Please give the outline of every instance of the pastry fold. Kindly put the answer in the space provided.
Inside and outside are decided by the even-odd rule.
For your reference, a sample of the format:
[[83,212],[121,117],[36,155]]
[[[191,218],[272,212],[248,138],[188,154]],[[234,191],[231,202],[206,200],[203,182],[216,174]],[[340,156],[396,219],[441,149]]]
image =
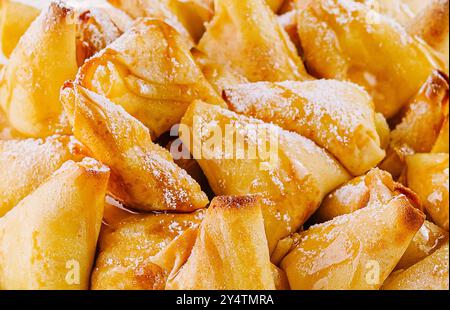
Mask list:
[[449,153],[445,154],[418,154],[406,157],[406,166],[405,178],[407,186],[417,193],[427,213],[435,224],[448,231],[449,229]]
[[275,290],[274,276],[269,254],[261,208],[263,207],[260,198],[249,196],[242,197],[216,197],[207,211],[204,220],[200,225],[198,235],[189,257],[184,265],[178,270],[173,271],[167,284],[167,289],[196,290]]
[[381,125],[385,128],[389,128],[383,116],[375,113],[372,100],[363,89],[351,83],[328,80],[319,80],[317,81],[271,83],[267,82],[239,85],[225,89],[224,97],[232,111],[250,116],[279,125],[284,129],[295,132],[313,141],[333,154],[349,172],[356,176],[364,174],[384,159],[385,152],[382,148],[379,133],[384,131],[376,127]]
[[222,99],[208,82],[194,60],[187,45],[177,31],[170,25],[160,20],[152,19],[142,19],[118,39],[84,64],[78,73],[76,83],[90,90],[103,95],[113,102],[122,106],[129,113],[138,119],[149,128],[153,137],[158,137],[170,129],[174,125],[178,123],[191,102],[196,99],[206,100],[214,103],[223,104]]
[[295,248],[282,261],[280,266],[286,272],[291,288],[295,290],[336,290],[340,289],[355,290],[362,290],[379,289],[396,265],[406,250],[412,239],[424,222],[425,217],[423,213],[412,206],[407,198],[403,196],[398,196],[385,205],[381,206],[376,205],[365,208],[348,215],[344,215],[324,224],[312,227],[306,231],[299,234],[299,239]]
[[[215,195],[235,195],[260,194],[265,198],[263,209],[266,231],[271,252],[279,240],[296,231],[315,211],[326,194],[351,178],[343,167],[326,152],[308,139],[294,133],[287,132],[276,126],[229,111],[220,107],[197,101],[190,106],[182,120],[180,128],[180,137],[184,145],[189,148],[205,174]],[[210,146],[211,138],[215,141],[216,136],[210,133],[219,131],[225,136],[217,142]],[[239,138],[246,142],[234,144],[231,149],[229,148]],[[255,126],[259,126],[259,135],[255,134]],[[252,156],[252,150],[257,151]],[[189,132],[184,132],[187,127]]]
[[15,208],[4,217],[0,219],[0,289],[27,289],[32,290],[43,289],[56,290],[81,289],[85,290],[89,288],[89,279],[96,249],[97,240],[101,224],[105,196],[109,173],[109,169],[92,159],[84,159],[81,163],[67,162],[44,183],[28,196],[21,201]]
[[22,36],[26,31],[30,25],[40,13],[39,9],[27,4],[12,0],[0,0],[0,35],[1,41],[0,45],[4,56],[8,58],[16,46]]
[[0,183],[0,218],[19,203],[22,199],[33,191],[59,168],[64,163],[69,160],[80,161],[86,151],[82,145],[71,136],[53,136],[45,139],[33,140],[35,139],[0,141],[0,170],[2,174],[2,180]]
[[161,147],[153,143],[148,129],[141,123],[130,115],[121,107],[109,101],[105,98],[73,83],[67,83],[62,92],[61,97],[73,126],[73,130],[75,137],[88,147],[94,157],[111,168],[111,180],[109,189],[113,197],[131,208],[147,211],[174,211],[189,212],[206,206],[209,201],[196,181],[174,163],[171,154]]
[[405,157],[416,153],[429,153],[433,148],[439,137],[441,130],[448,120],[449,90],[448,76],[438,71],[434,71],[418,93],[411,101],[405,109],[400,122],[391,133],[391,138],[386,158],[380,166],[381,168],[390,172],[394,177],[398,177],[401,173],[404,167]]
[[68,125],[64,118],[62,105],[59,100],[59,91],[64,82],[75,77],[77,71],[76,48],[76,35],[75,14],[73,10],[60,2],[52,2],[31,25],[25,33],[12,53],[0,80],[0,105],[6,113],[11,125],[25,136],[32,137],[44,137],[56,133],[66,133],[70,132]]
[[246,1],[236,0],[215,0],[215,15],[213,19],[207,26],[206,32],[199,43],[198,48],[216,63],[226,64],[247,78],[250,82],[267,81],[304,80],[310,78],[305,69],[301,60],[298,55],[295,47],[271,10],[262,0],[250,0]]
[[108,2],[125,12],[135,19],[143,17],[156,18],[165,20],[177,29],[177,30],[187,41],[194,42],[198,42],[205,30],[204,24],[212,18],[213,11],[209,0],[108,0]]
[[449,290],[449,245],[448,242],[433,254],[407,269],[392,274],[386,281],[382,288],[384,290]]
[[377,13],[368,6],[351,0],[319,0],[310,2],[305,9],[299,11],[297,24],[301,43],[303,48],[305,61],[310,73],[316,77],[351,81],[365,87],[374,100],[377,112],[381,112],[385,117],[390,118],[397,114],[410,98],[414,96],[426,80],[434,68],[440,68],[441,64],[433,57],[431,49],[425,44],[409,35],[407,31],[390,18]]
[[[175,264],[170,265],[169,258],[175,260],[183,255],[183,250],[188,254],[195,241],[197,228],[204,216],[204,211],[199,211],[189,214],[145,214],[132,215],[108,228],[104,227],[100,235],[99,252],[91,278],[92,289],[97,290],[161,290],[165,289],[168,276]],[[180,262],[184,263],[185,259]]]

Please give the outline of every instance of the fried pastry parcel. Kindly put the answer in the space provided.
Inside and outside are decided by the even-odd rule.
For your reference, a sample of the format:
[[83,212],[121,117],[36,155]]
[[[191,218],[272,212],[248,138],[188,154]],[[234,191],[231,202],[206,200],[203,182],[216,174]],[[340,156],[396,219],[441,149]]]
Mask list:
[[384,206],[370,206],[348,215],[344,215],[324,224],[312,227],[304,232],[300,233],[298,244],[281,262],[281,268],[286,271],[291,288],[295,290],[302,289],[379,289],[403,255],[412,239],[423,223],[425,218],[424,214],[412,206],[407,198],[400,195]]
[[[235,195],[260,194],[264,197],[263,215],[270,249],[273,250],[278,240],[296,231],[315,211],[325,195],[351,178],[344,168],[325,151],[306,138],[294,133],[287,132],[274,125],[266,124],[258,120],[234,113],[219,107],[196,101],[189,108],[182,120],[182,124],[190,129],[189,134],[180,130],[180,136],[185,146],[189,148],[203,170],[215,195]],[[223,139],[216,140],[218,133],[224,133]],[[236,143],[233,147],[233,141],[240,139],[245,143]],[[259,126],[259,134],[254,131]]]
[[105,196],[109,173],[108,168],[91,159],[85,159],[82,163],[67,162],[53,175],[49,179],[23,200],[10,212],[4,217],[0,219],[0,289],[88,289],[90,273],[94,258],[97,240],[101,224]]
[[421,87],[434,68],[439,67],[438,62],[434,60],[428,48],[421,42],[412,37],[400,26],[391,19],[379,14],[373,17],[369,6],[350,0],[320,0],[310,2],[307,8],[298,12],[298,31],[303,49],[306,63],[309,70],[315,77],[349,80],[365,87],[374,100],[377,112],[381,112],[388,118],[393,117]]
[[408,105],[400,122],[391,133],[391,139],[386,158],[380,166],[383,169],[388,171],[396,177],[400,175],[403,169],[406,156],[416,153],[426,153],[431,152],[439,136],[442,126],[448,119],[449,91],[448,76],[435,70],[418,93]]
[[176,28],[179,33],[188,41],[197,42],[200,38],[205,30],[204,24],[212,18],[213,11],[207,0],[200,0],[107,0],[114,6],[121,9],[127,13],[132,17],[136,19],[141,17],[158,18],[166,21]]
[[132,27],[133,23],[132,19],[123,12],[113,7],[94,7],[83,11],[78,15],[77,26],[77,60],[80,67],[84,62],[113,42],[127,30]]
[[432,153],[449,153],[449,121],[448,108],[448,104],[447,107],[446,116],[438,137],[434,146],[433,145]]
[[301,80],[310,79],[304,68],[303,64],[296,52],[296,48],[290,40],[287,34],[278,22],[276,17],[263,0],[250,0],[246,1],[236,0],[217,0],[215,4],[215,15],[213,19],[207,26],[207,30],[197,47],[215,62],[228,65],[252,82],[265,81]]
[[189,104],[196,99],[206,100],[215,103],[223,104],[222,99],[208,82],[192,57],[189,48],[174,28],[162,21],[154,19],[144,19],[139,22],[131,29],[101,52],[86,62],[78,73],[76,82],[88,89],[105,96],[110,100],[124,107],[128,112],[139,120],[150,129],[153,137],[158,137],[180,121]]
[[16,46],[22,36],[26,31],[30,25],[40,13],[39,9],[27,4],[12,0],[0,0],[0,35],[1,41],[0,45],[2,49],[4,56],[8,58]]
[[417,193],[427,213],[436,224],[447,231],[449,230],[449,153],[445,154],[418,154],[410,156],[406,158],[406,170],[405,177],[407,186]]
[[[341,215],[349,214],[372,205],[384,205],[394,198],[400,195],[404,195],[416,209],[423,210],[418,197],[415,193],[398,182],[394,182],[391,175],[384,171],[377,169],[373,169],[366,175],[354,179],[343,185],[327,196],[319,209],[314,215],[314,220],[320,223],[329,221]],[[443,230],[429,221],[425,221],[424,224],[414,237],[406,251],[397,265],[396,269],[407,268],[433,253],[437,249],[448,239],[448,233]]]
[[90,149],[93,156],[110,167],[112,175],[110,185],[110,189],[112,196],[131,208],[147,211],[176,211],[187,212],[205,207],[208,203],[207,197],[202,191],[199,185],[183,170],[174,163],[171,154],[163,148],[153,143],[148,129],[141,123],[130,115],[121,107],[109,101],[105,98],[73,83],[67,83],[62,92],[61,97],[72,125],[75,137]]
[[67,161],[70,160],[80,161],[85,152],[84,147],[72,137],[66,136],[55,136],[49,137],[44,140],[40,139],[36,140],[33,139],[0,141],[0,169],[2,176],[2,180],[0,183],[0,218],[19,203],[22,199],[33,191]]
[[356,211],[364,208],[372,204],[377,204],[384,205],[398,195],[405,195],[416,208],[421,209],[419,200],[416,194],[401,184],[393,180],[390,174],[377,168],[375,168],[365,175],[355,178],[341,186],[327,196],[318,210],[314,215],[315,222],[322,223],[331,220],[339,216],[352,213]]
[[56,133],[64,133],[71,132],[64,118],[62,106],[59,100],[59,91],[61,86],[66,80],[74,78],[77,70],[75,36],[76,38],[76,27],[74,21],[75,15],[73,10],[62,3],[53,2],[30,26],[14,50],[0,80],[0,104],[6,113],[12,126],[24,135],[31,137],[44,137]]
[[233,290],[237,289],[258,290],[275,290],[275,284],[264,227],[264,222],[262,212],[263,204],[260,199],[250,196],[245,197],[216,197],[212,202],[199,229],[198,235],[187,262],[178,270],[174,270],[167,284],[167,289],[200,290]]
[[157,290],[165,289],[167,279],[172,268],[165,269],[165,265],[158,262],[158,255],[162,255],[165,250],[165,255],[175,259],[179,255],[183,255],[180,240],[185,239],[187,243],[186,251],[190,251],[195,241],[197,227],[203,218],[203,210],[190,214],[142,214],[130,216],[116,224],[112,229],[103,229],[100,238],[99,253],[92,276],[91,283],[93,290],[117,289],[140,290],[148,289]]
[[383,290],[449,290],[449,247],[448,242],[434,253],[416,264],[405,270],[394,273],[388,278],[383,286]]
[[378,164],[386,155],[382,148],[379,133],[389,132],[388,126],[383,116],[375,113],[373,103],[368,94],[361,88],[351,83],[328,80],[321,80],[317,81],[269,83],[263,82],[229,87],[223,93],[229,107],[232,111],[261,119],[266,122],[272,122],[287,130],[295,132],[312,140],[335,156],[347,170],[356,176],[363,174]]

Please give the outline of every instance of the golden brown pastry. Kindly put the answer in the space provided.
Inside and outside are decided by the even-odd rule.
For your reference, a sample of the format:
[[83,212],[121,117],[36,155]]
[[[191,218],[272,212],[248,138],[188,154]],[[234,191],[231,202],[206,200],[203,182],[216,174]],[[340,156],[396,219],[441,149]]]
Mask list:
[[[165,289],[167,278],[171,269],[165,269],[163,264],[158,261],[158,255],[165,251],[170,253],[165,255],[174,258],[182,251],[179,241],[184,238],[191,241],[186,249],[191,249],[196,237],[196,228],[203,218],[203,210],[190,214],[142,214],[129,216],[115,225],[110,229],[103,229],[101,235],[99,246],[99,253],[91,279],[92,289],[97,290],[113,289],[130,290],[142,290],[146,289],[159,290]],[[178,249],[170,251],[172,243],[178,245]]]
[[437,71],[434,71],[422,88],[407,107],[400,122],[391,133],[391,141],[387,153],[387,157],[379,167],[390,172],[394,177],[398,177],[403,170],[405,157],[417,153],[428,153],[432,150],[439,136],[442,126],[448,118],[449,92],[448,76]]
[[264,82],[251,84],[239,85],[225,89],[224,97],[232,111],[261,119],[261,120],[279,125],[284,129],[295,132],[312,140],[335,156],[350,173],[356,176],[363,174],[375,166],[383,159],[385,155],[378,132],[384,132],[376,127],[381,123],[383,128],[389,128],[383,116],[375,113],[372,100],[364,90],[356,85],[351,83],[328,80],[320,80],[316,81],[270,83]]
[[74,136],[89,148],[93,156],[110,167],[112,175],[110,185],[112,196],[131,208],[147,211],[174,211],[187,212],[205,207],[208,203],[208,199],[199,186],[187,173],[175,164],[169,152],[152,142],[148,129],[141,123],[130,115],[121,107],[96,94],[73,83],[67,83],[62,92],[61,97],[73,126]]
[[271,10],[262,0],[250,0],[246,1],[236,0],[216,0],[215,5],[215,15],[213,19],[207,26],[207,30],[197,47],[216,63],[228,65],[252,82],[263,81],[301,80],[310,79],[304,68],[303,64],[298,55],[295,47]]
[[[189,108],[181,122],[180,133],[184,145],[189,148],[203,170],[215,195],[237,195],[260,194],[265,197],[263,211],[269,247],[272,251],[280,239],[296,231],[315,211],[325,195],[350,178],[345,169],[326,152],[311,141],[297,134],[284,131],[280,128],[224,109],[219,107],[196,101]],[[207,133],[220,131],[225,137],[213,145],[209,145],[218,137]],[[260,126],[259,138],[255,137],[254,126]],[[238,134],[232,131],[227,134],[227,130],[230,126],[237,129]],[[246,142],[233,144],[233,141],[238,139]],[[187,127],[191,132],[184,132]],[[257,152],[252,155],[252,150]]]
[[121,11],[112,7],[100,8],[95,7],[83,11],[78,15],[77,26],[77,57],[79,66],[83,65],[84,62],[113,42],[127,30],[132,27],[133,22],[131,18]]
[[355,178],[341,186],[327,196],[318,210],[314,215],[314,220],[319,223],[329,221],[339,216],[352,213],[373,204],[385,205],[396,196],[400,195],[404,195],[408,198],[415,208],[422,209],[418,198],[416,194],[401,184],[394,181],[389,173],[376,168],[365,175]]
[[382,288],[385,290],[449,290],[449,247],[448,242],[434,253],[406,270],[393,273],[386,281]]
[[85,159],[82,163],[67,162],[53,175],[49,179],[23,200],[13,210],[0,220],[0,289],[88,289],[90,274],[96,249],[96,245],[102,218],[105,195],[109,173],[108,168],[91,159]]
[[10,59],[0,79],[0,104],[6,113],[12,126],[24,135],[31,137],[44,137],[56,133],[66,133],[70,131],[62,112],[62,106],[59,100],[59,91],[62,84],[67,80],[75,77],[77,69],[75,36],[76,38],[76,27],[74,21],[74,11],[60,2],[52,2],[30,26],[11,55]]
[[448,231],[449,229],[449,154],[444,154],[418,154],[406,157],[406,182],[407,186],[417,193],[427,213],[435,224]]
[[76,82],[88,89],[105,96],[110,100],[124,107],[127,112],[134,116],[149,128],[153,137],[158,137],[179,122],[189,104],[196,99],[202,99],[214,103],[223,104],[222,100],[205,78],[193,59],[188,47],[175,29],[163,21],[152,19],[144,19],[139,22],[131,29],[101,52],[86,62],[78,73]]
[[447,72],[448,74],[449,56],[449,0],[432,0],[430,1],[421,1],[426,4],[426,6],[408,25],[408,31],[413,35],[419,36],[424,40],[432,47],[440,53],[446,64]]
[[355,1],[319,0],[310,2],[307,8],[298,12],[298,30],[304,53],[306,63],[309,70],[315,77],[343,80],[349,80],[365,87],[374,100],[377,112],[381,112],[388,118],[394,116],[417,92],[435,67],[440,67],[432,56],[429,48],[419,41],[412,37],[400,26],[391,19],[379,14],[373,20],[369,7]]
[[0,141],[0,170],[2,173],[2,182],[0,182],[0,218],[17,205],[17,203],[33,191],[67,161],[70,160],[80,161],[85,152],[84,147],[72,137],[68,136],[54,136],[44,139],[46,140],[38,139]]
[[248,83],[248,80],[241,74],[227,65],[214,62],[210,59],[203,53],[195,49],[191,51],[196,62],[202,71],[205,77],[208,81],[214,88],[218,94],[222,94],[225,89],[232,86],[240,84]]
[[189,257],[184,265],[178,270],[174,270],[171,274],[167,284],[167,289],[194,290],[234,290],[238,289],[255,290],[275,290],[274,276],[270,259],[264,227],[262,209],[264,205],[260,199],[250,196],[241,197],[216,197],[212,202],[199,229],[198,235]]
[[0,44],[3,53],[8,59],[12,52],[17,45],[20,39],[30,25],[40,13],[39,9],[27,4],[12,0],[0,0],[0,36],[1,40]]
[[191,44],[198,41],[205,30],[204,24],[212,18],[213,11],[208,2],[204,0],[108,0],[108,2],[124,11],[132,17],[136,19],[142,17],[146,17],[162,19],[169,23]]
[[426,220],[424,224],[414,237],[410,244],[408,248],[397,265],[395,270],[406,269],[417,263],[432,254],[443,245],[447,242],[448,244],[448,233],[436,225]]
[[[22,135],[11,127],[7,118],[3,111],[0,108],[0,140],[5,140],[18,139],[22,138]],[[1,64],[0,66],[0,71],[1,69]]]
[[449,153],[449,123],[448,108],[448,104],[447,106],[446,117],[442,126],[438,137],[434,146],[433,145],[432,153]]
[[291,288],[295,290],[312,289],[316,290],[323,289],[327,290],[340,289],[379,289],[399,261],[414,236],[423,224],[425,217],[422,212],[414,208],[406,197],[400,195],[384,206],[373,205],[350,214],[342,216],[324,224],[312,227],[304,232],[300,233],[300,239],[294,250],[289,253],[281,262],[281,268],[286,272]]

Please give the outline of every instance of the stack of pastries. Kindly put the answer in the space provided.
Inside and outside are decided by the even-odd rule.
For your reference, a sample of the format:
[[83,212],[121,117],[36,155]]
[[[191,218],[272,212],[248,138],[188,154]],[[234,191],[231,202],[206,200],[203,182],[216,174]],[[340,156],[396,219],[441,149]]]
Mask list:
[[[76,1],[34,1],[0,0],[0,37],[2,54],[0,81],[0,289],[199,290],[445,290],[449,290],[449,81],[448,77],[449,1],[301,0],[124,0],[90,1],[82,6]],[[243,139],[221,141],[219,147],[203,147],[200,156],[195,156],[198,146],[210,145],[210,125],[224,133],[231,125]],[[275,141],[274,162],[258,155]],[[255,136],[254,127],[263,128],[277,136]],[[249,150],[262,151],[252,158],[241,157]],[[179,148],[190,156],[179,158]]]

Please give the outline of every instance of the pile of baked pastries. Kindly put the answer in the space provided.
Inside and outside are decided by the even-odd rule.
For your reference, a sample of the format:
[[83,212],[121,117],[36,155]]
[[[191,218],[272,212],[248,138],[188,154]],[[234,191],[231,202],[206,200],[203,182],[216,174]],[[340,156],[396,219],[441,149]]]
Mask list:
[[[448,75],[449,1],[257,0],[124,0],[73,2],[1,0],[0,32],[3,61],[0,78],[0,289],[235,289],[256,290],[383,289],[449,289],[449,86]],[[243,139],[225,139],[211,144],[212,133],[232,127]],[[269,147],[274,158],[240,156],[253,149],[261,154]],[[255,128],[267,128],[272,135],[255,135]],[[177,156],[182,149],[193,156]],[[201,156],[194,156],[199,145]]]

